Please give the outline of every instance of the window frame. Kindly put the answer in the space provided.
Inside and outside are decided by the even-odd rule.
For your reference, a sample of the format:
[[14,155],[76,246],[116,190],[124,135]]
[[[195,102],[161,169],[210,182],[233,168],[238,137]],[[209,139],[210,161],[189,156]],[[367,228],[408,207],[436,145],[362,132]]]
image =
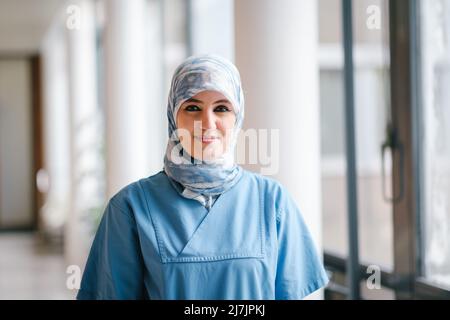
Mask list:
[[[450,291],[432,283],[423,277],[423,238],[421,218],[423,207],[420,196],[423,185],[423,174],[420,167],[423,162],[421,140],[423,129],[421,122],[422,98],[421,93],[420,6],[420,0],[389,0],[390,49],[391,63],[390,70],[392,134],[394,139],[393,158],[393,169],[392,182],[394,195],[399,195],[399,199],[393,202],[394,258],[394,268],[392,272],[381,270],[381,285],[395,291],[396,299],[450,299]],[[325,250],[324,262],[327,269],[333,274],[354,279],[348,282],[354,286],[357,279],[368,279],[371,275],[366,272],[368,266],[354,260],[352,266],[348,257],[341,257]],[[344,283],[332,280],[325,292],[325,297],[352,297],[350,287]],[[348,86],[349,82],[344,82],[344,86]]]

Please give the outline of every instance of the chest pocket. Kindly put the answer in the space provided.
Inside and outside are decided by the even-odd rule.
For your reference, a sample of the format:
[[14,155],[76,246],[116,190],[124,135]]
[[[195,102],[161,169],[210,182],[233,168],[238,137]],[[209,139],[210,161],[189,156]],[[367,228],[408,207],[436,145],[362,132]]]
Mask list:
[[[157,239],[161,261],[163,263],[192,262],[216,261],[231,259],[254,258],[264,258],[264,203],[262,198],[263,194],[256,184],[252,186],[245,186],[244,176],[235,186],[220,196],[208,212],[197,200],[186,199],[179,195],[169,184],[164,191],[164,198],[155,196],[150,194],[149,205],[149,211]],[[157,192],[161,195],[161,189]]]

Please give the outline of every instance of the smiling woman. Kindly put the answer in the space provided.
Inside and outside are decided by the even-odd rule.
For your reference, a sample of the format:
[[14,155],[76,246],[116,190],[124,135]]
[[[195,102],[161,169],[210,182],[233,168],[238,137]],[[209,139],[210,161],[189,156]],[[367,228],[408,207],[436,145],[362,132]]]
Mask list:
[[204,91],[185,101],[181,106],[177,116],[177,126],[182,146],[195,159],[209,161],[216,159],[226,153],[229,147],[231,141],[236,118],[232,104],[228,101],[224,95],[216,91]]
[[168,99],[169,138],[164,159],[164,171],[126,186],[110,200],[96,235],[87,263],[78,296],[81,299],[301,299],[325,285],[328,280],[307,227],[297,206],[287,190],[276,181],[245,170],[235,163],[234,157],[237,135],[242,125],[244,114],[244,101],[239,74],[235,66],[221,57],[210,55],[190,57],[176,69]]

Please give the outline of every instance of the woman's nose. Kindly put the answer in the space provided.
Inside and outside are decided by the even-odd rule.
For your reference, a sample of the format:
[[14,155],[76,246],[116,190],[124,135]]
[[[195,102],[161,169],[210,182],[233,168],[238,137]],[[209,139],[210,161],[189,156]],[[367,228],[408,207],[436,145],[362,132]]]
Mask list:
[[213,113],[215,112],[207,111],[203,113],[202,118],[202,129],[216,129],[217,116]]

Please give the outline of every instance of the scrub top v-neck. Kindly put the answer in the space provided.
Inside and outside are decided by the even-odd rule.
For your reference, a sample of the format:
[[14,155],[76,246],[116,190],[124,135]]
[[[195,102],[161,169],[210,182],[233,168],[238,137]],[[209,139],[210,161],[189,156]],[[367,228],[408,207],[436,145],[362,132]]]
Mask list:
[[84,273],[77,299],[300,299],[325,285],[328,280],[308,230],[297,206],[287,191],[277,181],[244,170],[240,179],[232,188],[221,194],[209,210],[196,200],[184,198],[175,189],[163,171],[129,185],[114,196],[108,204],[94,240]]

